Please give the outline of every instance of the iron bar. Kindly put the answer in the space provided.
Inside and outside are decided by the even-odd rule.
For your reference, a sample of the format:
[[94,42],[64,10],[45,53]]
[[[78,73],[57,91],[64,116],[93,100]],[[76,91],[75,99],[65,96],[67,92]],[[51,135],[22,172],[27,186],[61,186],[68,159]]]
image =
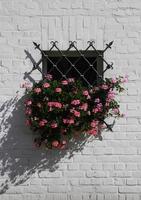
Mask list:
[[[35,42],[33,42],[36,50],[37,48],[40,52],[42,56],[42,57],[37,63],[35,62],[33,63],[33,67],[30,73],[30,75],[32,71],[37,69],[43,76],[43,69],[40,68],[40,64],[42,63],[43,59],[46,59],[51,65],[52,66],[49,71],[50,72],[54,70],[55,70],[60,74],[62,78],[67,79],[67,76],[69,76],[69,73],[73,68],[79,76],[86,82],[89,87],[91,87],[94,85],[90,83],[89,79],[85,77],[87,72],[90,70],[92,70],[100,80],[104,81],[103,75],[108,69],[112,69],[113,67],[113,63],[109,64],[105,59],[103,56],[103,54],[108,50],[106,49],[111,49],[113,42],[113,41],[107,44],[106,45],[105,49],[102,51],[101,52],[96,49],[94,45],[94,41],[88,41],[88,47],[82,52],[82,50],[79,50],[76,45],[76,41],[69,41],[69,46],[67,50],[65,51],[60,50],[60,49],[57,44],[59,43],[56,41],[51,41],[51,48],[47,52],[41,49],[40,44],[38,44]],[[82,72],[76,67],[76,65],[80,60],[82,57],[85,63],[86,62],[87,69]],[[58,66],[63,59],[65,59],[68,64],[70,65],[68,68],[66,72],[61,71]],[[71,50],[73,47],[74,49],[79,56],[76,56],[76,60],[72,63],[72,62],[67,55],[69,54],[67,53],[72,51]],[[104,64],[105,62],[106,66],[105,70],[101,70],[103,71],[99,73],[98,64],[96,69],[94,66],[95,65],[96,65],[98,59],[100,59]],[[49,53],[54,51],[54,49],[60,54],[59,58],[57,62],[54,62],[49,55]],[[87,56],[90,48],[92,48],[94,53],[94,60],[92,63],[88,60]]]

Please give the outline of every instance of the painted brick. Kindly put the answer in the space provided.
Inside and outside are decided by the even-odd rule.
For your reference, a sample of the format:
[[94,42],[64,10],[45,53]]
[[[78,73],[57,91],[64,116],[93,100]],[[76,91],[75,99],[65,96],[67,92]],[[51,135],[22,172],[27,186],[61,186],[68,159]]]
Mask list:
[[[141,134],[141,45],[141,0],[135,0],[118,1],[108,0],[57,0],[53,1],[45,0],[30,0],[26,1],[14,0],[0,0],[0,7],[0,106],[0,125],[1,134],[0,151],[2,155],[0,165],[0,192],[5,182],[5,193],[0,194],[0,200],[88,200],[141,200]],[[48,151],[31,149],[32,138],[31,133],[24,125],[24,118],[21,111],[17,114],[13,109],[12,105],[8,107],[8,101],[16,95],[16,91],[19,90],[19,98],[23,96],[24,91],[20,86],[25,72],[29,72],[32,68],[32,64],[26,57],[24,50],[28,50],[37,62],[40,57],[40,53],[33,49],[32,41],[39,42],[43,49],[49,49],[51,40],[59,40],[59,48],[66,49],[70,40],[77,40],[77,47],[85,50],[88,40],[94,40],[95,44],[98,49],[103,49],[105,44],[114,39],[113,47],[105,53],[105,59],[114,63],[114,70],[106,72],[105,76],[111,76],[129,74],[129,81],[125,86],[129,89],[118,97],[123,112],[127,116],[117,121],[113,133],[109,132],[103,132],[103,141],[96,140],[85,144],[85,148],[80,152],[73,151],[73,156],[69,158],[69,150],[63,154],[52,153]],[[38,81],[41,77],[35,70],[32,75]]]

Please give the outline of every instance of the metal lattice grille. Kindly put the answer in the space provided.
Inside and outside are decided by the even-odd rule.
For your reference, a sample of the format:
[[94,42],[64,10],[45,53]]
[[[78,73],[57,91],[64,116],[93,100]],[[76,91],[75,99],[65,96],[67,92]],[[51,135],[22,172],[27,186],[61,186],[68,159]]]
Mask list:
[[[104,81],[104,74],[108,69],[113,68],[113,63],[109,64],[104,58],[104,54],[106,50],[112,46],[113,42],[113,41],[106,45],[105,49],[101,51],[97,50],[94,45],[94,41],[88,41],[88,47],[84,50],[78,50],[77,46],[75,41],[70,41],[69,48],[65,51],[60,50],[57,44],[59,42],[55,41],[51,41],[51,48],[47,51],[45,51],[40,48],[40,44],[38,44],[34,42],[32,43],[35,45],[35,49],[38,49],[41,53],[42,57],[41,58],[37,63],[33,62],[33,68],[30,73],[34,70],[39,70],[39,71],[42,75],[43,78],[49,73],[56,77],[54,78],[61,79],[66,79],[72,77],[74,77],[83,81],[83,83],[89,87],[93,87],[96,83],[100,81]],[[103,63],[105,64],[105,71],[103,68]],[[42,67],[40,67],[40,64],[42,64]]]

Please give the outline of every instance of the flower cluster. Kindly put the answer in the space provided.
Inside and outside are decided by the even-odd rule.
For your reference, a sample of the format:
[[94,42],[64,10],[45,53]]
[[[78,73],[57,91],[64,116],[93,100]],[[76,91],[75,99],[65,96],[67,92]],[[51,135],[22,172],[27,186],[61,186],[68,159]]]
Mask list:
[[58,148],[63,149],[66,145],[69,138],[74,136],[76,131],[79,131],[97,137],[101,136],[101,130],[108,127],[107,122],[106,124],[105,119],[112,116],[116,118],[122,116],[119,109],[119,103],[115,99],[115,95],[123,91],[125,89],[120,85],[127,81],[127,77],[107,78],[102,82],[92,88],[88,88],[84,86],[82,82],[73,78],[69,78],[66,80],[59,81],[57,80],[53,80],[51,75],[48,75],[45,79],[38,82],[34,84],[32,88],[28,86],[26,90],[25,112],[26,116],[26,123],[33,131],[37,131],[39,133],[39,137],[35,139],[34,144],[39,147],[42,145],[44,145],[49,148]]

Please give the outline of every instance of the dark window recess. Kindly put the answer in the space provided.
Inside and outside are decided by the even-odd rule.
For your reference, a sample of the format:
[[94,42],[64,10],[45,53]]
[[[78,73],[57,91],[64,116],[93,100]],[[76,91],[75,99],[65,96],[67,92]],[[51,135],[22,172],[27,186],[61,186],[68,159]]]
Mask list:
[[[33,66],[32,70],[28,73],[28,77],[32,72],[33,70],[37,70],[41,72],[43,77],[43,78],[48,74],[52,74],[55,80],[56,79],[61,79],[74,78],[79,79],[83,81],[84,85],[91,87],[95,85],[100,82],[104,81],[103,77],[105,72],[109,69],[113,69],[113,63],[109,64],[104,58],[104,54],[107,50],[108,49],[112,47],[113,41],[106,45],[105,49],[100,51],[96,49],[94,45],[94,41],[88,41],[88,47],[84,50],[78,50],[77,46],[75,41],[70,41],[69,48],[65,51],[60,50],[58,46],[57,45],[57,41],[52,41],[50,50],[46,51],[45,51],[40,48],[40,44],[38,44],[34,42],[33,43],[36,49],[40,51],[42,56],[38,62],[37,63],[33,62]],[[105,65],[105,69],[103,68],[103,64]],[[41,62],[42,63],[42,67],[40,67]]]
[[[86,52],[82,51],[76,52],[78,51],[68,51],[70,52],[65,51],[61,51],[62,53],[61,55],[60,52],[56,51],[44,51],[43,58],[43,69],[44,75],[48,73],[53,75],[54,79],[59,79],[70,78],[75,77],[73,78],[79,79],[86,85],[92,86],[102,79],[103,75],[103,59],[100,58],[101,55],[103,58],[103,51],[98,51],[100,56],[98,56],[96,52],[92,51],[88,51]],[[45,54],[46,55],[48,56],[46,58]]]

